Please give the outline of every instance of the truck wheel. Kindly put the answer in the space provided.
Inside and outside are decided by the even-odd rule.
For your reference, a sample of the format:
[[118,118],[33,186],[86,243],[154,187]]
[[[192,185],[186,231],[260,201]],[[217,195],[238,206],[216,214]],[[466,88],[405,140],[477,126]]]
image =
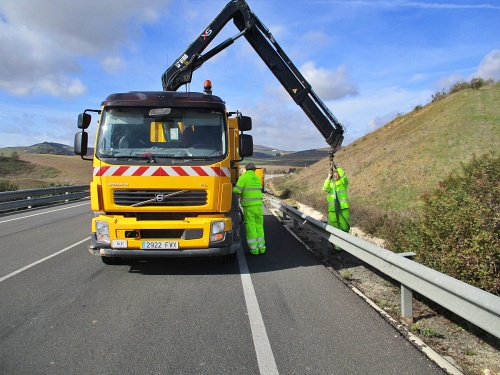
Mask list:
[[121,258],[117,257],[108,257],[102,256],[101,259],[104,264],[109,265],[114,265],[121,264]]

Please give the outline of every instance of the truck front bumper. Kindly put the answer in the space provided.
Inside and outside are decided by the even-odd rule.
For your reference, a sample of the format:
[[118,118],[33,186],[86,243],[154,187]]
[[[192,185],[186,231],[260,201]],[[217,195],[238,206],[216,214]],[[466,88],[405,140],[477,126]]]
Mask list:
[[194,248],[192,249],[186,248],[175,250],[149,250],[127,249],[115,249],[111,248],[107,245],[102,244],[96,241],[95,233],[91,233],[91,243],[89,247],[89,250],[92,254],[107,257],[116,257],[125,258],[129,257],[136,258],[155,258],[178,257],[192,257],[221,256],[236,253],[241,245],[241,238],[233,242],[233,237],[231,232],[228,232],[224,241],[223,240],[220,247],[198,248]]

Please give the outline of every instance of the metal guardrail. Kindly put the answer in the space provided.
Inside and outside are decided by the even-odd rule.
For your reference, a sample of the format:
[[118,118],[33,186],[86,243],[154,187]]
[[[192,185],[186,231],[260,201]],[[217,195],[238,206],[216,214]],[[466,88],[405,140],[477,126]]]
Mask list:
[[372,266],[401,284],[401,317],[408,321],[413,321],[412,306],[412,292],[415,291],[452,312],[495,336],[500,339],[500,297],[494,295],[406,258],[400,255],[337,229],[323,222],[317,220],[277,200],[269,199],[272,205],[294,220],[294,226],[299,225],[307,228],[319,235],[324,239],[348,252],[357,258]]
[[48,188],[12,191],[6,192],[0,192],[0,212],[21,208],[25,208],[60,202],[83,198],[89,196],[89,185],[79,185],[77,186],[71,186]]

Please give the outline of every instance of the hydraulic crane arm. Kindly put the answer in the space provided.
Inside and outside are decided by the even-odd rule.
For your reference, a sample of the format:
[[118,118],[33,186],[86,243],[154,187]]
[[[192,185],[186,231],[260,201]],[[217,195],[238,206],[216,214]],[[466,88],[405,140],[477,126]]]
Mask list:
[[[293,99],[302,109],[320,132],[332,149],[331,155],[340,148],[343,140],[344,129],[342,125],[315,93],[310,85],[281,48],[270,32],[250,9],[245,0],[232,0],[225,7],[199,36],[169,68],[162,76],[163,87],[164,91],[175,91],[182,85],[191,82],[192,73],[206,61],[232,44],[237,39],[243,35]],[[240,32],[235,36],[226,40],[205,54],[200,55],[231,18]]]

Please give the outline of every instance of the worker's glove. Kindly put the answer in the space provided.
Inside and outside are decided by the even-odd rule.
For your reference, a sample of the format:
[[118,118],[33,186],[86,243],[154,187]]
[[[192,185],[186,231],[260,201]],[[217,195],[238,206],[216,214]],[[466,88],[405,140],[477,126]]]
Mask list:
[[329,178],[331,180],[333,177],[333,173],[331,172],[329,172],[328,176],[328,180]]

